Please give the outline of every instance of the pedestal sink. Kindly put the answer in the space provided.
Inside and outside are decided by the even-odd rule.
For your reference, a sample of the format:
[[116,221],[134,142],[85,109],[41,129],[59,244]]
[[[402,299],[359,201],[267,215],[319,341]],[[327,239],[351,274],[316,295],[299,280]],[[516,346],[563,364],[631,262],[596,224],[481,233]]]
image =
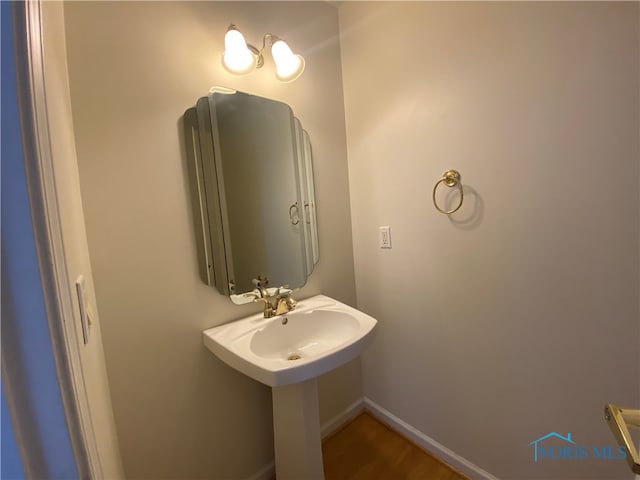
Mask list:
[[362,351],[377,321],[364,313],[326,296],[318,295],[299,302],[295,310],[287,314],[267,319],[258,314],[204,331],[203,336],[206,347],[224,362],[253,379],[272,387],[276,474],[278,480],[298,479],[323,479],[322,457],[317,394],[317,377],[357,357]]

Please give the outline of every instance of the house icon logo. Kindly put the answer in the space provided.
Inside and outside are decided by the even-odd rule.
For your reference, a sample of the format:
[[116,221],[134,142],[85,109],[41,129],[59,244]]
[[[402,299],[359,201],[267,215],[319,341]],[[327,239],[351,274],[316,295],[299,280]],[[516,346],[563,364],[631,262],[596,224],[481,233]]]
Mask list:
[[534,446],[534,462],[538,462],[538,456],[539,448],[538,444],[543,441],[553,437],[558,438],[566,442],[571,445],[576,445],[576,442],[572,440],[570,431],[568,432],[566,437],[563,436],[556,432],[551,432],[539,438],[528,444],[530,446]]
[[570,432],[565,436],[553,431],[529,443],[528,446],[533,446],[534,450],[534,462],[538,462],[539,459],[561,460],[583,460],[592,459],[615,460],[624,459],[628,456],[625,446],[618,446],[606,445],[602,446],[594,445],[579,445],[572,437]]

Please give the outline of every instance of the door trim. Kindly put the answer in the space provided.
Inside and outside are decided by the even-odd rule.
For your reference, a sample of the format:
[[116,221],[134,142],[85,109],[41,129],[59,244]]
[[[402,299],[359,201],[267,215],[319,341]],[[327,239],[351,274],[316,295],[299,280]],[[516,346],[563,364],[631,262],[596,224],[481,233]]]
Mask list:
[[[75,306],[74,293],[70,287],[64,248],[60,210],[58,204],[48,119],[43,50],[42,25],[42,6],[40,0],[14,3],[14,17],[17,58],[16,65],[25,168],[37,254],[52,346],[66,420],[80,478],[104,478],[84,380],[77,333],[73,323]],[[13,413],[20,418],[20,409]]]

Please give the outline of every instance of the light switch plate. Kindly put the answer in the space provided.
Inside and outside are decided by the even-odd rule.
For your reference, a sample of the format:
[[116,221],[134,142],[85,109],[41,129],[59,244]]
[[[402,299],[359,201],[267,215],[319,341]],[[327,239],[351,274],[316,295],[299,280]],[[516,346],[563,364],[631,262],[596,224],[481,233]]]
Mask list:
[[379,247],[386,249],[391,249],[390,227],[388,226],[379,226]]

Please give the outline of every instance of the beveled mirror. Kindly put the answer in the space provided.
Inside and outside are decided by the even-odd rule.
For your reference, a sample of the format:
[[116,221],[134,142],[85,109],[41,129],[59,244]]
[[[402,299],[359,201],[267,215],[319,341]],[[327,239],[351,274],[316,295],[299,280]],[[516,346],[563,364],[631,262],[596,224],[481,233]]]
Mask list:
[[202,280],[238,303],[252,302],[256,279],[268,279],[268,288],[286,286],[291,289],[303,286],[318,260],[318,243],[310,137],[288,105],[281,102],[220,87],[213,87],[207,97],[199,98],[195,106],[184,113],[185,140],[189,170],[200,274]]

